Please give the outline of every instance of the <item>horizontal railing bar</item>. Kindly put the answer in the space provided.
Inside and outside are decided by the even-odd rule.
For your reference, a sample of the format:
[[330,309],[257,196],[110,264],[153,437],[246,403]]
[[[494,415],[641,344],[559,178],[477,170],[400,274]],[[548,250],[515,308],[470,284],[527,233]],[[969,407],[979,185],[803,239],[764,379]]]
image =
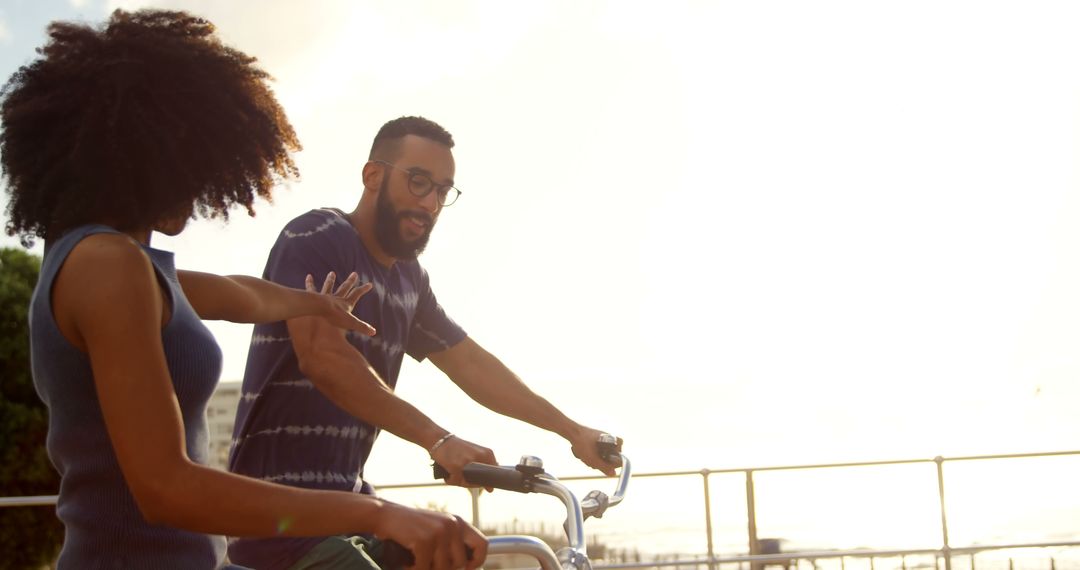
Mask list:
[[914,548],[912,549],[892,549],[878,550],[868,549],[809,551],[801,552],[797,551],[783,552],[776,554],[725,556],[716,557],[720,562],[779,562],[797,558],[809,560],[831,558],[845,558],[888,557],[933,554],[941,554],[941,548]]
[[1076,547],[1080,546],[1080,541],[1062,541],[1058,542],[1019,543],[999,545],[976,545],[964,547],[953,547],[948,550],[953,554],[967,554],[976,553],[987,550],[1021,549],[1026,548],[1044,548],[1067,547]]
[[[854,462],[781,466],[718,470],[711,470],[712,473],[726,472],[765,471],[810,469],[867,466],[873,466],[920,463],[936,463],[939,458],[931,458],[927,459],[911,459],[862,462]],[[1073,451],[1041,452],[1014,454],[946,457],[939,457],[942,462],[996,459],[1025,458],[1076,455],[1080,455],[1080,450]]]
[[[826,551],[787,552],[778,554],[758,555],[726,556],[669,561],[655,561],[647,563],[594,564],[595,570],[605,570],[647,568],[670,566],[708,565],[754,562],[785,562],[798,559],[807,560],[838,558],[870,558],[921,555],[945,555],[946,550],[941,548],[926,548],[922,549],[876,550],[867,549]],[[951,555],[976,553],[983,551],[1031,548],[1080,547],[1080,541],[1065,541],[1061,542],[1021,543],[993,545],[982,545],[947,549]]]
[[[729,469],[704,469],[696,471],[664,471],[634,474],[635,479],[655,477],[673,477],[695,475],[719,475],[737,473],[772,471],[787,471],[821,469],[835,469],[835,467],[859,467],[885,465],[897,465],[915,463],[935,463],[937,459],[895,459],[879,461],[856,461],[841,463],[811,463],[803,465],[779,465],[755,467],[729,467]],[[1055,451],[1024,453],[1014,453],[994,454],[994,456],[962,456],[951,458],[942,457],[940,461],[967,461],[1072,456],[1080,456],[1080,450],[1074,451]],[[405,483],[389,485],[375,485],[375,489],[415,489],[445,487],[444,481],[428,481],[428,483]],[[605,479],[607,477],[603,475],[579,475],[568,477],[559,477],[559,481]],[[11,504],[5,503],[5,499],[0,498],[0,506],[23,506],[24,503]],[[35,504],[52,504],[50,503],[31,503]]]
[[[922,459],[909,459],[798,465],[782,466],[768,466],[744,468],[704,469],[693,471],[675,471],[640,473],[634,473],[633,478],[637,479],[654,477],[691,476],[753,472],[854,467],[926,463],[934,463],[938,460],[934,458],[924,458]],[[942,462],[1023,458],[1080,455],[1080,450],[1074,451],[1042,452],[1015,454],[946,457],[941,458]],[[387,485],[375,485],[376,489],[401,489],[445,486],[445,482],[412,483]],[[594,480],[607,478],[602,475],[586,475],[582,476],[559,477],[560,481]]]
[[41,496],[7,497],[0,498],[0,507],[42,506],[56,505],[58,495],[43,495]]
[[703,558],[671,561],[656,561],[648,563],[635,563],[594,565],[595,569],[641,568],[678,565],[679,566],[740,563],[751,562],[772,562],[785,563],[795,559],[810,560],[832,558],[865,557],[889,557],[898,556],[940,554],[941,549],[909,549],[907,550],[884,550],[880,551],[864,550],[840,551],[792,552],[788,553],[764,555],[722,556],[711,559],[707,557]]
[[1060,451],[1058,452],[1040,452],[1017,454],[983,455],[973,456],[966,456],[951,458],[942,458],[946,461],[992,460],[997,459],[1029,458],[1074,455],[1080,455],[1080,451]]
[[[748,472],[788,470],[800,470],[822,468],[833,468],[921,463],[933,463],[934,459],[913,459],[909,460],[892,460],[869,462],[780,466],[744,468],[704,469],[693,471],[677,471],[640,473],[634,473],[633,479],[653,477],[689,476],[697,476],[723,474],[742,474]],[[600,475],[587,475],[583,476],[560,477],[559,481],[594,480],[607,478]]]

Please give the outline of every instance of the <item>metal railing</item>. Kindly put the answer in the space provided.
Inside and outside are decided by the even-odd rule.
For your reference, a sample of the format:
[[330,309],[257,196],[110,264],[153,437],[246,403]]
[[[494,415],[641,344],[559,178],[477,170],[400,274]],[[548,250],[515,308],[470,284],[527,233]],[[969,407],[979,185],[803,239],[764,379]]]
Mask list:
[[[944,465],[949,462],[961,462],[1065,456],[1080,456],[1080,450],[1070,451],[947,457],[938,456],[933,458],[777,466],[640,473],[634,473],[634,479],[689,476],[701,476],[704,507],[706,557],[697,559],[657,561],[644,563],[597,565],[596,568],[620,569],[689,566],[706,566],[711,570],[723,564],[749,563],[752,570],[759,570],[766,564],[789,564],[799,560],[814,561],[823,559],[869,558],[873,568],[873,558],[932,555],[943,562],[944,570],[953,570],[953,555],[972,555],[978,552],[1031,548],[1080,547],[1080,540],[1037,542],[1019,542],[957,546],[950,545],[946,502]],[[757,531],[757,512],[754,473],[785,471],[904,465],[910,464],[935,464],[942,546],[910,549],[861,549],[814,551],[791,551],[763,554]],[[747,546],[749,554],[718,556],[715,551],[709,477],[724,474],[744,474],[747,517]],[[442,483],[416,483],[376,486],[381,490],[441,487]],[[479,527],[479,492],[475,489],[469,489],[472,496],[472,523]],[[564,481],[602,479],[601,475],[559,478]]]
[[[714,569],[723,564],[749,563],[752,570],[758,570],[768,563],[789,565],[800,560],[839,559],[852,558],[869,558],[873,569],[873,558],[931,555],[944,562],[944,570],[953,570],[953,556],[1000,550],[1032,548],[1080,547],[1080,540],[1041,542],[1021,542],[972,545],[957,547],[950,544],[948,520],[946,514],[946,499],[944,465],[949,462],[960,462],[1065,456],[1080,456],[1080,450],[1074,451],[947,457],[938,456],[931,459],[914,459],[720,469],[703,469],[696,471],[680,471],[636,473],[634,479],[688,476],[701,476],[704,506],[706,554],[704,558],[620,564],[597,565],[596,568],[620,569],[693,566]],[[938,547],[903,549],[866,549],[807,551],[791,551],[763,554],[757,532],[757,515],[754,473],[930,463],[935,464],[942,544]],[[713,522],[709,481],[712,475],[744,474],[747,515],[747,555],[717,556],[714,549],[713,534]],[[54,505],[57,496],[0,497],[0,508]],[[446,487],[442,482],[377,485],[376,490],[401,490]],[[478,489],[464,489],[471,494],[471,517],[474,525],[479,526],[480,505]],[[601,476],[560,477],[561,481],[589,480],[602,479]]]

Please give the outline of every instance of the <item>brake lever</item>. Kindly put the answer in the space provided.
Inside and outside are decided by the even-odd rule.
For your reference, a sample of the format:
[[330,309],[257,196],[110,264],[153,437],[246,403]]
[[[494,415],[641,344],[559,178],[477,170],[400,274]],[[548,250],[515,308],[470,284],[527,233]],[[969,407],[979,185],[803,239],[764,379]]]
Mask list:
[[609,498],[606,493],[597,490],[593,490],[588,493],[580,503],[583,515],[583,520],[587,520],[591,516],[600,519],[606,511],[609,505]]
[[450,474],[448,470],[440,464],[434,462],[432,463],[433,473],[433,478],[445,480],[449,478]]

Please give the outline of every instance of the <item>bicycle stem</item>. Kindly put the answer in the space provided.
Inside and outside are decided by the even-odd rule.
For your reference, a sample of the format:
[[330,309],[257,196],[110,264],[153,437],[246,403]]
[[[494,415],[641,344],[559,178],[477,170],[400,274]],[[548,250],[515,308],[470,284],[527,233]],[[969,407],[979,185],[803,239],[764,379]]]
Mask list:
[[541,477],[534,482],[534,492],[547,494],[559,498],[567,508],[566,532],[570,548],[583,554],[587,553],[583,525],[583,515],[579,500],[564,485],[554,480]]

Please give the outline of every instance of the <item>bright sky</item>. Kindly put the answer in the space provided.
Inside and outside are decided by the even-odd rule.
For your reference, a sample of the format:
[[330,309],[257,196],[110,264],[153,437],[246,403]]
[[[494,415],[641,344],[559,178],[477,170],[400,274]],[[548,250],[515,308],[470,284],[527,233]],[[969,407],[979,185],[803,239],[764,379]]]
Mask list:
[[[1080,6],[1070,2],[668,2],[645,7],[627,2],[419,2],[140,0],[0,0],[0,69],[5,77],[33,55],[48,20],[78,17],[97,22],[113,7],[164,6],[190,10],[216,22],[225,41],[261,59],[305,147],[297,157],[303,176],[250,219],[194,224],[178,239],[156,238],[155,245],[176,251],[181,268],[260,275],[269,248],[283,223],[313,206],[353,207],[360,196],[360,171],[374,133],[389,118],[416,113],[438,121],[454,133],[461,200],[443,214],[423,261],[446,310],[533,387],[580,421],[621,434],[640,471],[733,467],[1073,449],[1080,440],[1080,296],[1080,204],[1077,175],[1080,119]],[[398,392],[453,432],[493,448],[505,464],[523,453],[541,455],[556,474],[583,473],[560,440],[477,408],[429,365],[405,365]],[[368,477],[378,481],[424,481],[426,454],[386,436],[378,444]],[[241,379],[250,328],[222,323],[212,327],[226,353],[225,380]]]

